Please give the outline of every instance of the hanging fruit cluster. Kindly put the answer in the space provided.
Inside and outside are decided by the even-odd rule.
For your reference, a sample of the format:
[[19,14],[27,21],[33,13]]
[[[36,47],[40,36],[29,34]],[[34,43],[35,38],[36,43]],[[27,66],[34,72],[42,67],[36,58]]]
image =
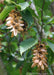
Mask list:
[[40,43],[36,45],[36,49],[32,51],[34,52],[33,53],[34,57],[32,59],[33,63],[31,67],[33,68],[33,67],[37,66],[43,70],[46,68],[44,67],[48,67],[47,63],[47,59],[46,54],[47,56],[47,51],[45,45],[44,44],[40,44]]
[[12,10],[9,15],[10,16],[6,19],[7,23],[6,21],[6,26],[8,26],[7,29],[12,29],[9,31],[13,33],[12,34],[11,37],[16,36],[17,36],[17,34],[25,30],[23,28],[24,24],[24,20],[23,22],[22,17],[20,14],[20,12],[13,10]]

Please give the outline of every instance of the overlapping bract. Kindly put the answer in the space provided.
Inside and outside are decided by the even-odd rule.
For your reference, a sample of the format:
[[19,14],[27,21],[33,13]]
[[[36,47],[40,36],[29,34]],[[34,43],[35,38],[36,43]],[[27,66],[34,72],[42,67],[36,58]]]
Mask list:
[[47,57],[46,56],[47,52],[46,48],[44,44],[37,44],[36,47],[35,51],[34,49],[33,52],[34,57],[32,59],[33,63],[31,67],[33,68],[33,67],[37,66],[42,70],[44,70],[46,66],[47,67],[48,67],[47,62]]
[[19,12],[17,12],[14,10],[13,9],[9,15],[9,17],[5,20],[7,21],[6,26],[8,26],[7,29],[11,29],[10,32],[12,32],[12,36],[11,34],[12,38],[14,36],[18,36],[16,35],[25,29],[23,29],[24,23],[24,21],[23,21],[21,16]]

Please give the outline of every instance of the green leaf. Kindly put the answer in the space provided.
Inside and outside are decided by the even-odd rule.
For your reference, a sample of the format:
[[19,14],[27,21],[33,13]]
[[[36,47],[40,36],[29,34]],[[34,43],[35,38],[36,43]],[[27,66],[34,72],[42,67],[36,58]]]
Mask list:
[[11,3],[11,0],[6,0],[6,2]]
[[53,23],[54,23],[54,17],[53,17],[49,19],[48,19],[46,23],[48,24]]
[[4,20],[8,15],[11,10],[14,9],[15,6],[5,6],[5,7],[1,13],[0,14],[0,20]]
[[48,42],[48,46],[50,47],[53,52],[54,52],[54,43],[50,41],[46,41]]
[[20,51],[21,55],[26,51],[35,45],[38,41],[32,38],[31,38],[29,39],[28,39],[20,43]]
[[47,56],[49,65],[52,65],[54,61],[54,54],[52,50],[50,49],[52,48],[47,47],[47,51],[48,55]]
[[14,48],[17,49],[18,48],[17,43],[18,42],[11,42],[11,46],[12,44],[14,50]]
[[17,0],[17,3],[21,3],[25,2],[25,0]]
[[29,10],[24,10],[26,11],[22,11],[21,14],[24,20],[28,23],[28,27],[30,27],[33,23],[33,18]]
[[28,70],[29,66],[28,62],[27,64],[25,60],[24,65],[22,71],[22,75],[26,75],[26,74]]
[[4,4],[0,4],[0,7],[4,6],[2,5]]
[[21,7],[21,11],[27,9],[25,8],[29,7],[29,3],[27,2],[22,2],[24,3],[19,3],[19,4]]

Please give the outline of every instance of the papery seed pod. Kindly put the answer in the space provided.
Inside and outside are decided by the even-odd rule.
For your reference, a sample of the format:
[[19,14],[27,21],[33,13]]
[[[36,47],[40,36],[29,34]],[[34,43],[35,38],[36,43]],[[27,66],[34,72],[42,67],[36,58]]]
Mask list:
[[41,69],[44,70],[44,65],[41,65]]
[[33,56],[32,61],[33,63],[31,67],[34,68],[32,67],[39,66],[37,67],[41,68],[41,70],[44,70],[46,66],[47,67],[48,67],[47,62],[47,57],[46,56],[47,52],[46,48],[44,44],[40,44],[40,43],[36,45],[36,49],[33,50],[33,52],[34,58]]
[[6,19],[7,23],[6,21],[6,26],[8,26],[7,29],[12,29],[9,31],[13,33],[12,34],[11,37],[16,36],[17,36],[17,34],[24,31],[23,27],[24,25],[24,20],[23,22],[22,17],[19,12],[17,12],[14,10],[12,10],[9,15],[10,16]]

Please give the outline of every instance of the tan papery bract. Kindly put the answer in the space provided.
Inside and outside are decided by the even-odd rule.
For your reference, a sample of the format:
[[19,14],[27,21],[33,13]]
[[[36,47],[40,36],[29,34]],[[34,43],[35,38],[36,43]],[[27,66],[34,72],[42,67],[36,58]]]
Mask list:
[[36,45],[36,49],[33,50],[33,56],[32,61],[33,63],[31,67],[34,68],[32,67],[38,66],[38,68],[40,68],[42,70],[46,69],[44,68],[49,66],[47,64],[47,59],[46,55],[48,54],[46,48],[44,44],[40,44],[40,43]]

